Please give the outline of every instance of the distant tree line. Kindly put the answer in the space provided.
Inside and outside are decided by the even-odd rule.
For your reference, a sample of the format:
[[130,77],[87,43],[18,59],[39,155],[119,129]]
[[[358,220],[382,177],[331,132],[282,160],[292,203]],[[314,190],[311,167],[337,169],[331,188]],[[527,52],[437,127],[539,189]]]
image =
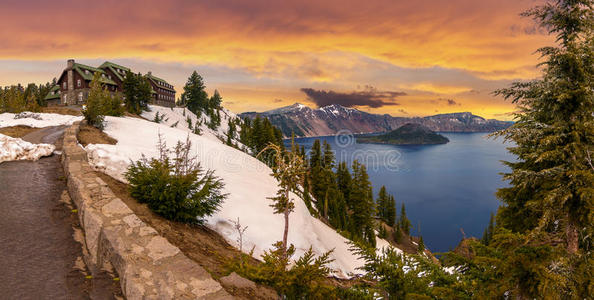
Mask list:
[[15,113],[26,111],[39,111],[40,107],[47,106],[45,99],[46,96],[56,81],[55,77],[53,82],[48,82],[44,84],[38,84],[31,83],[25,86],[19,84],[10,86],[0,87],[0,113],[6,112]]

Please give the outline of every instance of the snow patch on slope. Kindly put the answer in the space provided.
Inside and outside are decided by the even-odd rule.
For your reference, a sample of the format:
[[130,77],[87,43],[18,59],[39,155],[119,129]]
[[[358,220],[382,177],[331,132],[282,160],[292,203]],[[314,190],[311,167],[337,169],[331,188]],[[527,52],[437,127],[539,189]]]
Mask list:
[[41,157],[51,155],[55,149],[55,146],[50,144],[33,144],[25,141],[19,138],[14,138],[1,134],[0,135],[0,163],[7,161],[22,160],[31,160],[36,161]]
[[[29,116],[22,118],[14,118],[20,114],[4,113],[0,114],[0,127],[6,127],[22,125],[37,128],[52,126],[69,125],[73,124],[74,122],[82,120],[81,116],[64,115],[60,114],[48,113],[34,113],[26,112],[21,114]],[[38,118],[34,118],[35,115]]]
[[[138,160],[143,153],[148,157],[157,157],[156,146],[159,131],[169,147],[186,138],[188,134],[193,145],[193,151],[204,168],[213,169],[225,184],[224,192],[229,194],[228,198],[222,205],[219,211],[207,219],[207,225],[220,234],[231,244],[237,247],[238,234],[234,229],[230,220],[235,220],[239,217],[242,226],[249,226],[244,235],[243,249],[247,252],[254,248],[254,257],[260,259],[264,251],[270,249],[273,244],[282,239],[284,221],[282,216],[274,214],[267,197],[274,196],[278,188],[277,182],[270,174],[270,168],[252,156],[224,144],[207,136],[198,136],[177,128],[133,118],[124,118],[106,117],[105,133],[119,141],[116,145],[90,145],[86,147],[90,165],[124,182],[123,174],[132,160]],[[361,273],[357,268],[364,263],[349,250],[348,240],[310,214],[306,206],[296,195],[292,194],[296,207],[290,218],[289,242],[296,246],[296,257],[300,256],[311,246],[318,255],[333,249],[332,258],[336,260],[329,266],[336,271],[335,275],[344,278],[350,273]],[[378,239],[378,245],[385,242]]]
[[[221,121],[219,126],[214,130],[208,127],[207,124],[210,123],[210,117],[203,113],[199,118],[196,115],[186,108],[180,107],[171,108],[153,105],[149,105],[150,111],[145,111],[140,115],[149,120],[154,120],[157,113],[159,114],[159,117],[163,117],[161,124],[180,129],[191,133],[194,131],[189,126],[187,119],[190,118],[193,127],[199,119],[201,123],[201,135],[212,140],[225,141],[227,137],[228,129],[228,123],[230,119],[234,119],[238,116],[224,108],[220,109]],[[236,144],[243,149],[243,146],[237,138],[238,134],[233,139],[233,143]],[[240,126],[237,126],[237,134],[240,130]]]

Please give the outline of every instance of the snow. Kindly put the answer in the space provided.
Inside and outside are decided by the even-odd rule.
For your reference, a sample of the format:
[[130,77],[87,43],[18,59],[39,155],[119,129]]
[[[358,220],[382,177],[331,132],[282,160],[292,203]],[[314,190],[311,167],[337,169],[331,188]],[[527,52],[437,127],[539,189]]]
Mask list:
[[[225,184],[224,192],[229,194],[219,211],[206,220],[207,225],[220,234],[231,244],[239,248],[237,243],[238,233],[233,227],[231,220],[240,220],[241,226],[249,226],[243,237],[245,253],[254,248],[253,256],[259,259],[265,250],[271,249],[272,244],[282,239],[284,221],[282,215],[273,214],[268,197],[274,196],[278,188],[277,181],[270,175],[271,171],[266,165],[246,153],[225,145],[212,134],[195,135],[182,128],[172,128],[167,124],[176,122],[174,114],[165,114],[171,117],[164,125],[135,118],[126,118],[106,117],[105,133],[118,140],[117,145],[90,145],[86,147],[90,163],[96,168],[120,180],[125,182],[123,175],[131,160],[138,160],[143,153],[148,157],[156,157],[158,153],[155,146],[160,132],[168,146],[172,147],[179,141],[189,136],[193,146],[193,151],[204,168],[213,169]],[[299,257],[311,246],[318,255],[333,249],[331,268],[337,272],[333,275],[344,278],[350,273],[361,273],[357,268],[364,263],[349,250],[348,240],[310,214],[304,203],[297,196],[291,195],[295,202],[295,210],[290,217],[289,240],[297,249],[295,257]],[[154,113],[158,111],[172,111],[168,108],[151,107]],[[388,244],[379,239],[378,244]]]
[[[161,124],[174,127],[185,131],[191,133],[194,131],[189,128],[187,120],[188,117],[192,120],[193,127],[199,119],[203,123],[200,127],[202,136],[206,137],[212,140],[219,140],[226,141],[228,129],[228,123],[229,119],[234,119],[238,116],[224,108],[220,109],[221,121],[220,125],[215,131],[207,126],[211,118],[203,113],[200,118],[186,108],[180,107],[171,108],[153,105],[149,105],[150,111],[146,111],[141,114],[141,116],[151,121],[154,120],[157,113],[164,118]],[[238,139],[234,137],[233,142],[240,148],[244,147]],[[241,127],[237,126],[237,132],[239,133]]]
[[38,116],[39,120],[31,116],[30,117],[14,119],[19,114],[8,113],[4,113],[0,114],[0,128],[5,127],[16,126],[21,125],[38,128],[46,127],[50,126],[69,125],[77,121],[83,120],[81,116],[75,116],[58,114],[50,113],[33,113],[25,112],[24,114],[29,114],[34,116]]
[[50,144],[33,144],[25,141],[19,138],[12,138],[12,137],[0,134],[0,163],[7,161],[22,160],[37,160],[41,157],[51,155],[55,149],[55,146]]

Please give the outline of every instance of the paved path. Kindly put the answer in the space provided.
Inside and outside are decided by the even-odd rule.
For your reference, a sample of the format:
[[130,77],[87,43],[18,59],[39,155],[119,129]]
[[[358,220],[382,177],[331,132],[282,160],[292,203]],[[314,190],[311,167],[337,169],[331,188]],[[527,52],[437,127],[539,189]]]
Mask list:
[[[72,213],[65,188],[64,176],[59,155],[54,155],[35,162],[25,161],[5,162],[0,164],[0,299],[112,299],[121,294],[118,283],[114,281],[109,273],[103,272],[90,279],[85,276],[89,274],[82,260],[82,247],[74,238],[75,231],[80,231],[76,214]],[[64,127],[50,127],[31,133],[23,138],[31,142],[55,143],[59,150]]]

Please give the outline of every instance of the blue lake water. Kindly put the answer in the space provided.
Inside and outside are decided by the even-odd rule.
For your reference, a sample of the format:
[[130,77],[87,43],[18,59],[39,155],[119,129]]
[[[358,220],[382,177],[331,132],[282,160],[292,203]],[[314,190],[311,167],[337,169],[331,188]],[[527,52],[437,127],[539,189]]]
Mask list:
[[295,139],[309,151],[315,139],[326,140],[332,146],[338,161],[346,161],[350,164],[355,159],[366,164],[376,197],[380,187],[385,184],[388,192],[396,197],[398,216],[400,212],[400,204],[405,203],[407,214],[413,225],[413,234],[417,235],[419,230],[428,248],[434,252],[443,252],[454,248],[462,238],[461,227],[467,236],[481,237],[484,229],[488,224],[490,212],[495,212],[500,203],[495,194],[497,189],[506,185],[499,173],[510,171],[500,160],[514,161],[514,156],[508,153],[506,149],[510,144],[504,144],[501,139],[494,140],[483,133],[441,133],[450,139],[449,143],[442,145],[427,145],[403,146],[372,144],[357,144],[351,136],[304,138]]

